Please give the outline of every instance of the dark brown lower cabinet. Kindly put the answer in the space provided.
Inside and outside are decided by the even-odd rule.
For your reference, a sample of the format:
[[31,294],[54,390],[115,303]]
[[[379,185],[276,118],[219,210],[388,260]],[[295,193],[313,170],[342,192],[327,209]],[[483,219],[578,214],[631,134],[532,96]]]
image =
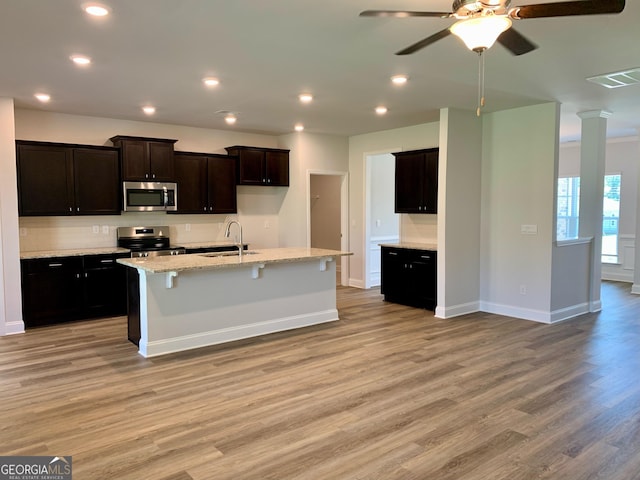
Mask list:
[[129,256],[125,254],[117,255],[101,255],[45,258],[41,259],[21,259],[23,319],[27,328],[58,323],[68,321],[122,315],[126,315],[126,286],[125,267],[116,263],[116,258]]
[[436,305],[437,297],[437,252],[430,250],[422,250],[382,246],[381,269],[382,276],[381,285],[381,292],[384,296],[385,301],[434,310]]

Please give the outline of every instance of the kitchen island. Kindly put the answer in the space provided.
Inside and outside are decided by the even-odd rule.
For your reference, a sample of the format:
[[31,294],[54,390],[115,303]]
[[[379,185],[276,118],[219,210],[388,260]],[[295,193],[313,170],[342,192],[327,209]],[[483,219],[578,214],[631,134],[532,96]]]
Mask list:
[[312,248],[277,248],[246,252],[243,256],[233,255],[198,254],[129,259],[119,259],[118,262],[129,267],[129,323],[139,327],[139,352],[144,358],[338,320],[336,304],[336,258],[352,253],[340,251]]

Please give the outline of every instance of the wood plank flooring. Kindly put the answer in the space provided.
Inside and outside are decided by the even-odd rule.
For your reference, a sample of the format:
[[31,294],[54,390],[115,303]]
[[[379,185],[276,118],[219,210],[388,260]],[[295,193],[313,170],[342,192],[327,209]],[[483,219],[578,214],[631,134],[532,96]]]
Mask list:
[[640,297],[629,294],[629,284],[603,283],[603,311],[551,326],[487,314],[475,314],[448,320],[435,319],[432,312],[383,302],[379,292],[338,287],[339,322],[151,359],[143,359],[126,339],[126,320],[122,317],[41,328],[0,339],[0,455],[73,455],[74,479],[233,480],[271,479],[340,480],[483,480],[580,479],[640,480]]

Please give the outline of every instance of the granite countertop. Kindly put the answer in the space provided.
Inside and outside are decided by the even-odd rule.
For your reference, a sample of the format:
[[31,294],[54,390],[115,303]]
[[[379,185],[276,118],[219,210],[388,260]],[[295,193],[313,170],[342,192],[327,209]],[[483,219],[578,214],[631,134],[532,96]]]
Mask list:
[[379,245],[385,247],[402,248],[409,249],[422,250],[437,251],[437,243],[425,243],[403,242],[399,243],[386,244],[381,244]]
[[92,255],[115,254],[126,254],[130,253],[130,250],[113,246],[115,247],[82,248],[76,249],[68,249],[40,251],[28,251],[20,252],[20,259],[34,259],[45,258],[60,257],[79,256]]
[[[207,241],[205,242],[197,242],[183,243],[179,243],[179,245],[187,249],[202,248],[228,247],[236,247],[237,243],[229,241]],[[249,244],[243,241],[243,245],[247,246]]]
[[345,256],[353,254],[343,251],[313,248],[274,248],[249,251],[256,253],[245,254],[241,257],[236,255],[224,256],[204,256],[207,254],[193,254],[155,257],[118,259],[118,263],[131,267],[140,269],[150,273],[161,273],[185,271],[189,270],[208,269],[236,268],[240,266],[250,266],[260,264],[296,262],[310,260],[317,258]]

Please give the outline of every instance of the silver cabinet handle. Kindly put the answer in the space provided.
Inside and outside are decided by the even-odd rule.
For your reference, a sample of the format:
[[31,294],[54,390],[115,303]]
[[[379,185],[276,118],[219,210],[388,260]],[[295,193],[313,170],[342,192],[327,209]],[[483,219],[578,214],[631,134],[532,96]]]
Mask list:
[[48,265],[48,266],[53,268],[54,267],[60,267],[64,265],[61,263],[51,263],[49,264]]
[[396,252],[386,252],[390,255],[396,256],[399,254]]
[[102,262],[101,263],[105,264],[112,263],[115,261],[112,259],[104,259],[100,261]]
[[429,255],[422,255],[421,258],[426,259],[431,259],[431,256]]

